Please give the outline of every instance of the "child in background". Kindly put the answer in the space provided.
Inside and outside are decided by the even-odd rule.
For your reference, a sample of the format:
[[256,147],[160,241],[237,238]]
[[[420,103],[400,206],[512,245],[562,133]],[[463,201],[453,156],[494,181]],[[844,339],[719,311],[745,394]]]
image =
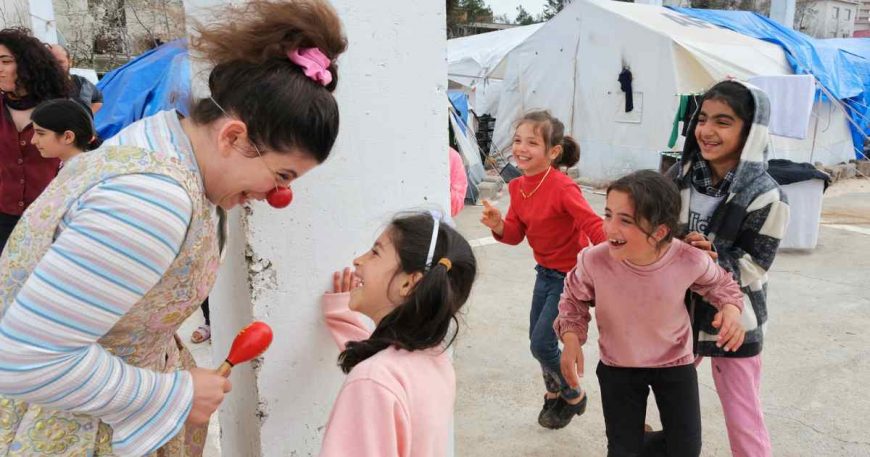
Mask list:
[[576,267],[568,276],[554,328],[565,345],[560,366],[570,385],[579,388],[584,362],[581,346],[586,342],[591,306],[595,306],[599,337],[600,361],[597,368],[608,444],[608,457],[650,455],[644,452],[644,422],[649,389],[653,391],[660,414],[669,457],[701,455],[701,425],[697,378],[694,362],[691,321],[684,302],[687,289],[702,295],[718,309],[711,325],[721,331],[715,344],[725,351],[735,351],[743,340],[743,331],[739,323],[742,305],[742,293],[730,274],[716,264],[706,253],[674,238],[680,209],[680,198],[675,186],[659,173],[641,170],[621,178],[608,186],[604,225],[607,242],[581,252]]
[[481,222],[492,230],[493,235],[497,240],[510,245],[517,245],[526,237],[534,253],[537,275],[532,299],[529,332],[532,354],[541,365],[546,389],[544,405],[538,417],[539,424],[545,428],[559,429],[568,425],[574,416],[584,413],[587,399],[584,392],[571,388],[562,376],[559,369],[560,351],[556,335],[553,330],[553,322],[557,315],[559,298],[562,293],[566,273],[575,266],[578,253],[586,246],[604,241],[601,218],[594,212],[575,183],[556,168],[562,166],[571,167],[579,161],[580,149],[575,140],[564,134],[564,124],[545,111],[536,111],[525,115],[517,124],[513,140],[512,153],[523,176],[509,182],[511,203],[506,219],[502,219],[501,213],[486,200]]
[[[468,297],[476,274],[476,261],[468,242],[453,229],[431,214],[398,216],[378,238],[371,250],[354,260],[354,273],[349,268],[334,274],[333,292],[324,296],[323,309],[327,325],[340,349],[339,365],[348,376],[334,404],[327,427],[320,457],[441,457],[446,455],[455,398],[455,372],[446,350],[455,337],[456,316]],[[372,332],[355,313],[360,313],[372,319],[377,326]]]
[[741,316],[747,339],[738,352],[728,352],[715,345],[717,330],[708,324],[716,311],[700,297],[693,296],[690,305],[694,310],[696,352],[701,357],[711,357],[712,374],[723,410],[732,452],[735,457],[770,457],[772,453],[770,439],[765,424],[760,398],[761,370],[761,353],[767,319],[767,276],[788,223],[789,209],[785,196],[771,176],[766,173],[770,100],[761,90],[736,81],[722,81],[704,94],[699,112],[690,123],[689,129],[695,133],[687,137],[682,159],[667,172],[680,190],[682,202],[680,233],[688,233],[685,240],[702,249],[709,251],[719,264],[734,275],[745,296],[743,303],[750,307]]
[[53,99],[39,104],[31,114],[34,132],[31,142],[39,151],[43,158],[57,158],[64,162],[68,161],[77,154],[94,149],[99,145],[96,135],[92,116],[77,102],[67,99]]
[[458,151],[451,147],[449,149],[449,167],[450,181],[451,217],[455,217],[463,209],[468,183],[465,168],[462,157]]

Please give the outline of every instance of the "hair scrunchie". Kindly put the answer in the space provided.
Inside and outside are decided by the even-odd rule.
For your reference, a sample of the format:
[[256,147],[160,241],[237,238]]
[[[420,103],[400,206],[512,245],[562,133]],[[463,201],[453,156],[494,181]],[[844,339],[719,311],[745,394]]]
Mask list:
[[333,76],[328,68],[332,61],[318,48],[298,48],[287,52],[289,60],[302,68],[305,75],[314,81],[324,86],[328,85],[333,80]]

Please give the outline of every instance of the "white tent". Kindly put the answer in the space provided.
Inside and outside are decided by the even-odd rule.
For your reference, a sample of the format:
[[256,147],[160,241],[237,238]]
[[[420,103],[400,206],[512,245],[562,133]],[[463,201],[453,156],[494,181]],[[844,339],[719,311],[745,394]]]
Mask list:
[[474,138],[472,130],[468,126],[461,118],[459,114],[448,100],[448,110],[449,122],[454,134],[457,145],[457,149],[462,158],[468,180],[468,184],[466,198],[476,203],[479,195],[478,187],[485,177],[485,170],[482,162],[478,145]]
[[[637,169],[658,169],[659,152],[666,149],[681,94],[700,93],[717,81],[730,77],[745,80],[752,76],[793,74],[779,46],[723,29],[662,7],[603,0],[576,0],[538,31],[512,50],[505,58],[503,87],[496,119],[493,147],[509,148],[513,122],[525,112],[537,109],[548,109],[566,124],[566,130],[581,143],[580,175],[593,180],[608,180]],[[834,163],[854,158],[846,117],[840,109],[828,103],[819,102],[813,111],[819,121],[805,141],[774,136],[771,158]],[[634,111],[625,112],[624,96],[617,78],[625,66],[633,73]]]
[[504,73],[504,56],[543,26],[543,23],[524,26],[448,40],[448,79],[463,86],[468,93],[472,108],[477,115],[495,114],[497,107],[497,97],[501,90],[501,78]]

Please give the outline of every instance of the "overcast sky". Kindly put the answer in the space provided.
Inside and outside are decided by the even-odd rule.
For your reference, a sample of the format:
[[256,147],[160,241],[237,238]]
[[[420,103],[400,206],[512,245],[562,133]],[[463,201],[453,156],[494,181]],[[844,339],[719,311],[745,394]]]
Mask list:
[[516,8],[520,5],[535,17],[542,12],[545,4],[545,0],[485,0],[485,3],[490,6],[495,16],[499,16],[505,14],[513,21],[516,17],[517,13]]

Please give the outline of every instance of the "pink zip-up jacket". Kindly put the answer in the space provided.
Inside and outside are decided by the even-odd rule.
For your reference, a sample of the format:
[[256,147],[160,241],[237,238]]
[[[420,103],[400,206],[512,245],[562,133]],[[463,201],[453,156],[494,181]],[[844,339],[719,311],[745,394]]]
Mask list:
[[452,148],[449,148],[450,196],[451,194],[451,217],[455,217],[464,207],[464,203],[468,185],[465,167],[459,152]]
[[[446,455],[455,399],[455,373],[449,356],[440,348],[415,351],[407,351],[390,347],[356,365],[349,374],[334,404],[327,426],[320,457],[442,457]],[[327,293],[323,299],[323,311],[327,325],[340,350],[344,350],[347,342],[367,339],[372,333],[361,320],[360,315],[348,309],[349,293]]]
[[585,249],[580,253],[577,265],[566,278],[565,286],[559,305],[559,314],[553,326],[560,339],[564,333],[572,332],[578,335],[581,345],[586,342],[590,317],[589,306],[594,303],[599,334],[600,360],[606,365],[614,367],[654,368],[687,365],[694,361],[691,322],[684,300],[686,291],[690,290],[703,296],[719,310],[729,303],[743,310],[743,295],[732,275],[714,262],[707,253],[678,240],[673,240],[664,255],[652,265],[640,266],[611,258],[607,242]]

